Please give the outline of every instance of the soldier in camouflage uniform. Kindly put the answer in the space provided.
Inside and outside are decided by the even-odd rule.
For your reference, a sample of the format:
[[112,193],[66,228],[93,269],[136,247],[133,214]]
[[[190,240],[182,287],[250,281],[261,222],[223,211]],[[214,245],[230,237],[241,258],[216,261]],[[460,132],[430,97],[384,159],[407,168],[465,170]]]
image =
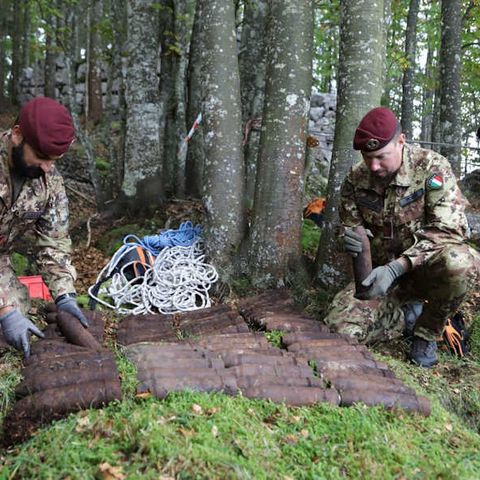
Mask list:
[[467,202],[460,191],[448,160],[433,151],[406,144],[397,119],[391,110],[380,107],[372,110],[362,119],[355,133],[354,148],[361,151],[363,159],[350,170],[341,189],[340,217],[344,228],[343,242],[346,251],[354,256],[362,252],[361,238],[351,229],[361,225],[369,231],[374,271],[362,282],[365,287],[370,287],[360,300],[354,297],[354,284],[350,285],[336,295],[325,320],[334,330],[354,336],[366,343],[397,337],[405,333],[413,334],[410,358],[420,366],[429,367],[437,362],[436,343],[448,318],[456,311],[466,294],[475,286],[480,274],[480,254],[465,243],[468,227],[464,212]]
[[74,140],[74,130],[71,117],[66,108],[51,99],[42,97],[34,99],[23,107],[15,126],[0,137],[0,324],[6,341],[24,352],[25,356],[29,356],[29,334],[44,335],[26,316],[30,306],[30,300],[26,289],[17,279],[13,271],[10,259],[15,240],[28,231],[33,232],[36,238],[37,260],[40,270],[57,304],[57,308],[69,312],[87,328],[88,322],[76,303],[74,283],[76,274],[70,260],[71,242],[68,232],[68,203],[62,179],[53,163],[66,152]]

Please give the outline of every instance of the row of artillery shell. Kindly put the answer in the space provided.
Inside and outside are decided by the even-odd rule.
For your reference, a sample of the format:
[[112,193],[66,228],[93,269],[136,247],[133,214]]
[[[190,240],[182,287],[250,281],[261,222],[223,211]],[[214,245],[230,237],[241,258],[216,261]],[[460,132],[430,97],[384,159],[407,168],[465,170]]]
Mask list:
[[290,334],[283,337],[282,341],[292,353],[300,354],[311,360],[315,361],[316,368],[322,379],[333,386],[340,394],[340,404],[347,406],[360,402],[370,405],[382,405],[387,408],[398,407],[426,415],[430,415],[430,402],[425,397],[417,396],[415,391],[396,379],[386,364],[376,361],[371,353],[363,345],[359,345],[345,338],[321,334],[310,335],[304,334]]
[[[238,346],[239,341],[251,343],[265,337],[255,334],[238,334],[238,339],[233,335],[219,335],[206,338],[204,348],[193,342],[173,344],[144,344],[127,347],[126,356],[136,364],[139,383],[138,393],[149,392],[162,399],[170,392],[188,389],[205,392],[218,391],[233,395],[241,392],[245,396],[255,398],[269,398],[274,401],[284,401],[292,405],[306,405],[322,401],[339,404],[339,394],[332,389],[327,392],[321,379],[314,377],[313,372],[305,360],[299,360],[294,356],[267,345],[262,345],[259,352],[256,348],[224,350],[226,338]],[[213,344],[221,348],[211,350]]]

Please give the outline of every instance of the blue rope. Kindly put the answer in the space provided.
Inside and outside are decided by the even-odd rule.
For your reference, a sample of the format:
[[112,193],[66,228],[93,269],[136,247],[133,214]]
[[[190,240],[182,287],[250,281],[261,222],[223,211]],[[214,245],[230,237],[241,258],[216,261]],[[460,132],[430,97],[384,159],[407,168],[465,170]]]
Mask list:
[[185,221],[177,230],[169,229],[157,235],[145,236],[142,239],[132,234],[125,236],[123,241],[124,245],[122,248],[131,246],[132,244],[136,244],[149,251],[152,255],[157,256],[163,248],[168,247],[181,246],[188,247],[194,244],[202,233],[203,227],[200,225],[193,226],[192,221]]

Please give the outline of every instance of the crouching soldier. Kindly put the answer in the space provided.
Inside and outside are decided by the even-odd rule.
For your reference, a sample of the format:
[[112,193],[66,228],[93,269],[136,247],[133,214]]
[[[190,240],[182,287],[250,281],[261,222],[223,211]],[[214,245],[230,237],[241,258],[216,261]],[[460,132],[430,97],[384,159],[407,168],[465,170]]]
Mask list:
[[26,288],[17,280],[11,266],[10,255],[13,249],[15,240],[29,230],[36,237],[37,261],[40,270],[55,300],[58,309],[69,312],[87,328],[88,322],[78,306],[75,297],[74,279],[76,274],[70,260],[71,244],[68,232],[68,203],[62,178],[53,164],[67,151],[74,140],[74,129],[71,116],[66,108],[52,99],[40,97],[28,102],[21,110],[18,119],[9,131],[1,135],[0,144],[0,323],[6,342],[22,351],[27,358],[30,351],[29,338],[32,333],[42,338],[42,332],[25,316],[30,308],[30,301]]
[[353,142],[354,150],[360,150],[363,160],[353,166],[344,181],[341,192],[340,218],[344,228],[344,249],[354,257],[362,252],[361,237],[352,230],[360,225],[369,230],[373,267],[372,273],[362,282],[368,289],[361,300],[355,298],[353,283],[337,294],[325,320],[334,330],[351,335],[368,344],[406,334],[413,335],[410,357],[418,365],[429,367],[437,362],[436,341],[441,335],[446,322],[454,313],[468,292],[475,287],[480,275],[480,254],[465,243],[468,227],[464,212],[467,202],[460,191],[448,160],[435,152],[407,144],[396,117],[388,108],[379,107],[368,112],[357,127]]

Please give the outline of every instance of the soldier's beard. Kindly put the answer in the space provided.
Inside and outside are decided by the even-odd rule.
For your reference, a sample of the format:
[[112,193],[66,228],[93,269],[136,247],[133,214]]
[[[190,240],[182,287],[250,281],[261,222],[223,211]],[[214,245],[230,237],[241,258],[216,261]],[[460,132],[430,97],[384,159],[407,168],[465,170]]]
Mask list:
[[11,156],[12,160],[13,168],[17,174],[24,177],[31,178],[39,178],[43,175],[43,171],[40,167],[36,166],[29,166],[26,162],[24,156],[23,144],[12,147]]

